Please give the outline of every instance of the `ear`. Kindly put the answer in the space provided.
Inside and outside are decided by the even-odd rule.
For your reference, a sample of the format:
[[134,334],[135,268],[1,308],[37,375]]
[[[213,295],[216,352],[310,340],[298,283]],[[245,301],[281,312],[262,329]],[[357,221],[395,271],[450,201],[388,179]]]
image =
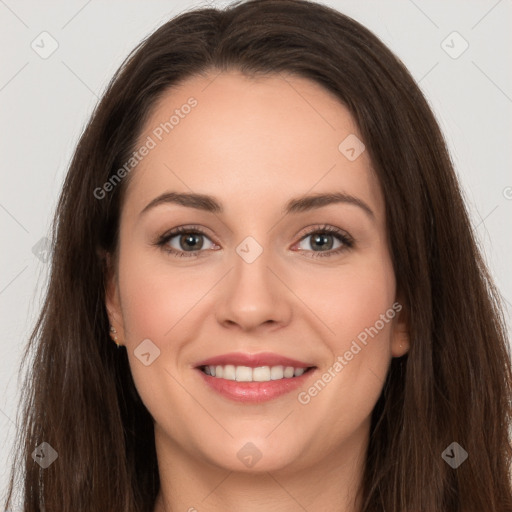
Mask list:
[[111,327],[115,328],[117,339],[117,343],[122,344],[125,338],[124,333],[124,329],[117,276],[113,259],[111,254],[107,253],[105,256],[105,304]]
[[401,357],[409,351],[410,347],[409,320],[408,312],[403,308],[402,302],[397,301],[393,305],[393,309],[396,313],[393,325],[393,331],[391,341],[391,349],[392,357]]

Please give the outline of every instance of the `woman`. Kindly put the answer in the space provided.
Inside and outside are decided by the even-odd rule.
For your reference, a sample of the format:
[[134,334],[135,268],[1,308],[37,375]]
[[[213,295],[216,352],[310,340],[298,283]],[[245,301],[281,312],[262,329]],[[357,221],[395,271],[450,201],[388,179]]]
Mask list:
[[78,144],[56,211],[51,279],[44,307],[31,339],[35,359],[24,388],[23,427],[15,464],[25,472],[22,493],[25,511],[269,511],[512,511],[510,472],[511,366],[499,298],[479,254],[443,138],[423,95],[404,66],[376,37],[355,21],[327,7],[299,0],[255,0],[230,6],[227,10],[203,9],[185,13],[163,25],[132,53],[113,79]]

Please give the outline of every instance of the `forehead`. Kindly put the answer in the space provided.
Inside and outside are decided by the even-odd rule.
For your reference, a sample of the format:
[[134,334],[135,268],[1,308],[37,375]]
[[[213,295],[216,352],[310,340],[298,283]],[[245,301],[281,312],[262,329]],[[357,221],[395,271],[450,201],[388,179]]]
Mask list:
[[219,197],[226,206],[226,212],[248,210],[270,204],[281,206],[288,198],[316,192],[339,191],[357,195],[372,204],[377,214],[383,212],[383,200],[366,151],[352,161],[342,152],[345,141],[361,139],[357,125],[347,108],[331,93],[315,82],[304,78],[284,74],[250,78],[238,72],[224,72],[192,77],[166,92],[155,105],[138,139],[137,148],[146,143],[151,148],[132,172],[126,196],[126,202],[140,209],[157,195],[169,190],[203,193]]

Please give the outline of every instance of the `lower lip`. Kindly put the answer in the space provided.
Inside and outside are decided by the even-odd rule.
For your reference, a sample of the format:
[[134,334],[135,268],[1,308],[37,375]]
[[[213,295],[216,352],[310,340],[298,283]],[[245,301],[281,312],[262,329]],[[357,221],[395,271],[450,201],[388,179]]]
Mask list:
[[259,403],[271,400],[295,390],[305,383],[314,372],[316,368],[312,368],[300,376],[264,382],[241,382],[214,377],[206,374],[201,369],[196,369],[201,375],[205,382],[210,388],[229,399],[241,402]]

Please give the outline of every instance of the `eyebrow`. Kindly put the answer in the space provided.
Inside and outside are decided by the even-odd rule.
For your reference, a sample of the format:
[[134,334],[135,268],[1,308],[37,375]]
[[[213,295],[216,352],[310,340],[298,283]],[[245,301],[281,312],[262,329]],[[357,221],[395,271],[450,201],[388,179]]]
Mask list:
[[[373,220],[375,217],[374,213],[366,203],[357,197],[341,192],[336,192],[332,193],[321,193],[303,196],[289,200],[286,204],[283,210],[285,214],[309,211],[332,204],[343,203],[354,205],[360,208]],[[138,216],[141,216],[151,209],[163,204],[177,204],[185,207],[197,209],[212,213],[223,213],[223,208],[220,202],[212,196],[203,194],[191,193],[166,192],[158,196],[145,206]]]

